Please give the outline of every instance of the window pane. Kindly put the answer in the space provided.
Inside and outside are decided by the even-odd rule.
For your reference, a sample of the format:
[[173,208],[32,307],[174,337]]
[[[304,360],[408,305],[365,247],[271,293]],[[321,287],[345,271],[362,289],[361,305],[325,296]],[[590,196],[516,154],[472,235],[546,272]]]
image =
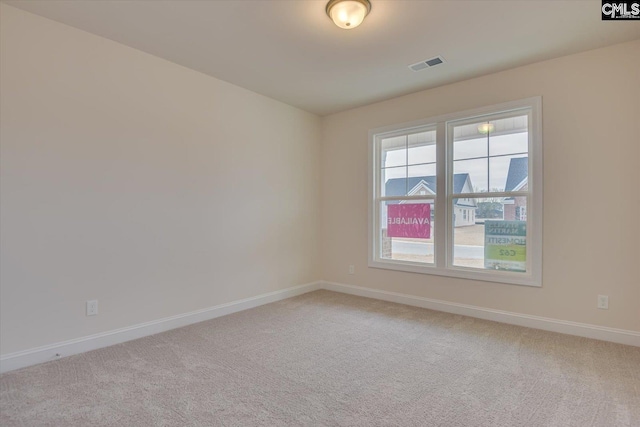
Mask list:
[[381,168],[389,167],[402,166],[406,165],[407,157],[407,150],[406,148],[407,136],[397,136],[399,137],[386,138],[382,139],[380,147],[381,149]]
[[[528,149],[528,114],[493,120],[480,120],[469,124],[453,125],[453,155],[454,175],[454,193],[458,194],[470,192],[501,191],[511,191],[526,177],[527,171],[521,168],[527,161],[515,161],[511,165],[511,159],[527,157]],[[512,190],[508,190],[507,179],[511,172],[512,177],[524,175],[517,184],[511,184]],[[461,174],[468,174],[472,190],[468,190],[461,187],[466,178]]]
[[417,164],[432,163],[436,163],[436,130],[408,135],[408,164],[413,165]]
[[[526,233],[527,209],[526,197],[509,198],[453,199],[453,239],[454,243],[453,252],[453,265],[462,267],[522,272],[526,271],[527,254]],[[503,217],[498,217],[501,211]],[[496,205],[502,205],[501,209]],[[468,202],[473,199],[473,203]]]
[[413,201],[387,201],[380,204],[381,229],[380,234],[380,258],[385,259],[407,261],[426,264],[433,264],[434,260],[434,232],[433,234],[435,208],[433,200]]
[[381,196],[402,196],[406,195],[407,189],[407,181],[406,177],[407,171],[406,165],[401,167],[398,167],[382,169],[380,174],[381,180]]
[[496,197],[492,198],[475,199],[476,201],[475,222],[480,224],[484,222],[484,220],[489,220],[496,219],[500,220],[504,219],[504,205],[503,200],[505,199]]
[[489,162],[490,191],[526,191],[528,188],[528,156],[508,156],[490,157]]
[[408,166],[408,191],[407,195],[434,195],[436,192],[436,164],[429,164],[425,165]]
[[490,122],[495,126],[489,134],[489,155],[492,156],[510,154],[528,153],[528,115],[513,117],[496,120]]
[[[478,138],[454,140],[453,150],[454,160],[459,160],[471,158],[484,157],[488,156],[488,145],[487,136]],[[456,130],[460,128],[456,126]]]
[[453,189],[454,194],[477,192],[484,192],[488,191],[488,162],[486,158],[482,159],[454,161],[454,166]]

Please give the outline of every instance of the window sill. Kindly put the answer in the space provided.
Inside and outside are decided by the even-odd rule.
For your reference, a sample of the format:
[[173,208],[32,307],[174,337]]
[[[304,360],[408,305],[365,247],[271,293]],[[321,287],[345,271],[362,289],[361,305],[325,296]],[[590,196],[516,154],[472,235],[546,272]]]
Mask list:
[[463,267],[440,268],[433,265],[430,266],[406,261],[369,261],[368,267],[391,270],[422,274],[459,278],[470,280],[514,285],[537,287],[542,287],[541,280],[529,274],[502,271],[498,272],[490,270],[485,270],[471,269]]

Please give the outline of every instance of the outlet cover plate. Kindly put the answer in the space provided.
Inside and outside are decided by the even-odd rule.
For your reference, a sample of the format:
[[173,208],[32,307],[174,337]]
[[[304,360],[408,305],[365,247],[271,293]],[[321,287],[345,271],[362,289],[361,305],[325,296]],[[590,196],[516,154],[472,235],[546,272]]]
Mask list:
[[86,315],[89,316],[93,316],[98,314],[98,301],[96,300],[90,300],[86,302]]
[[608,309],[608,296],[604,295],[598,295],[598,301],[597,308],[600,309]]

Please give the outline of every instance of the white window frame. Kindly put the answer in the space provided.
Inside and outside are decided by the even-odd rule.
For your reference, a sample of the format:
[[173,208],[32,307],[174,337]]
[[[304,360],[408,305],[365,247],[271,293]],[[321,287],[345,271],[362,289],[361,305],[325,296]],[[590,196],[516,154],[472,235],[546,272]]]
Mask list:
[[[417,121],[373,129],[369,131],[369,216],[368,221],[369,267],[492,282],[541,287],[542,283],[542,257],[543,175],[542,106],[542,97],[534,97],[440,116]],[[514,112],[518,110],[529,110],[528,143],[527,237],[527,272],[525,273],[453,266],[453,214],[451,204],[452,199],[456,198],[452,190],[452,145],[448,140],[448,126],[450,122],[469,119],[481,119],[485,116]],[[430,264],[381,258],[380,219],[380,175],[381,169],[378,146],[383,138],[424,130],[436,128],[437,191],[435,196],[434,263]],[[482,197],[483,192],[469,196],[473,198]]]

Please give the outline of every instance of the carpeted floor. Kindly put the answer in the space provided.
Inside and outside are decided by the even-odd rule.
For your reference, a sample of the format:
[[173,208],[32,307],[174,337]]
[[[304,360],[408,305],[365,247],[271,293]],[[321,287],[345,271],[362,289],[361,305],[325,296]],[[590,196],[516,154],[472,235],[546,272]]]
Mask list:
[[4,374],[0,378],[0,426],[13,426],[460,426],[640,426],[640,348],[557,334],[324,291],[316,292],[131,342]]

